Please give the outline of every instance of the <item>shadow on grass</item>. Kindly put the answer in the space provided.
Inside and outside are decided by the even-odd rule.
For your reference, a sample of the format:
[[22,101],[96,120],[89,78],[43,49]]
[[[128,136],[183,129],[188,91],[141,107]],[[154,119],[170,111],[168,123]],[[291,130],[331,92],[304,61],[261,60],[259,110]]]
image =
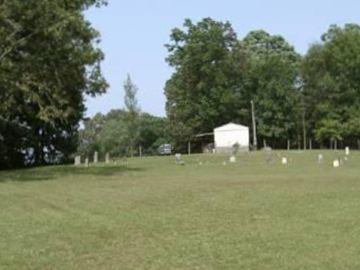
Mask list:
[[36,181],[44,181],[55,180],[62,177],[77,176],[106,176],[119,175],[126,172],[131,172],[142,171],[145,169],[129,167],[125,165],[110,165],[108,166],[94,166],[87,168],[83,167],[65,166],[56,166],[25,169],[10,171],[6,171],[0,172],[0,183],[6,182],[17,181],[21,182]]

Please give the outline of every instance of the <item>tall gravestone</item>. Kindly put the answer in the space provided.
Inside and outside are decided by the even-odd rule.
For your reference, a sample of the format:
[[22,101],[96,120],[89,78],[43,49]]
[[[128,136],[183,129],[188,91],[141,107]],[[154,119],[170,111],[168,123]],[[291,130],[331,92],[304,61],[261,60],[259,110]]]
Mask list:
[[110,163],[110,154],[108,153],[106,153],[105,159],[105,163],[108,164]]
[[85,167],[88,168],[89,166],[89,158],[86,158],[85,161]]
[[81,156],[76,156],[75,159],[74,165],[76,166],[80,166],[81,164]]
[[96,150],[94,153],[94,157],[93,161],[95,164],[98,163],[98,153]]

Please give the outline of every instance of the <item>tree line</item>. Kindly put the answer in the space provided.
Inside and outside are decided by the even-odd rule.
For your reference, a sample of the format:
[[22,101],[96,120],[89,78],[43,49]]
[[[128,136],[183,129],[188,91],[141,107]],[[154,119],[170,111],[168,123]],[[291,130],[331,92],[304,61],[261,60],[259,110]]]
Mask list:
[[84,126],[79,132],[79,143],[78,154],[88,157],[91,157],[96,150],[104,156],[107,152],[113,157],[119,157],[139,155],[153,155],[157,153],[157,150],[160,145],[168,143],[171,139],[169,135],[167,118],[157,117],[150,114],[141,112],[140,106],[138,105],[137,96],[138,88],[132,81],[129,75],[124,83],[124,97],[125,109],[112,110],[105,115],[98,113],[93,118],[85,119]]
[[171,134],[179,149],[184,148],[187,142],[195,139],[196,134],[211,132],[213,128],[232,121],[252,127],[251,100],[255,106],[258,140],[262,142],[266,142],[273,147],[286,147],[288,139],[299,148],[308,146],[310,140],[319,147],[328,147],[336,141],[354,145],[359,144],[360,130],[360,26],[355,24],[347,24],[343,27],[332,25],[327,32],[322,35],[320,42],[311,45],[306,55],[302,56],[281,36],[270,34],[262,30],[252,31],[242,39],[238,38],[230,23],[216,21],[210,18],[206,18],[196,24],[187,19],[182,27],[172,30],[170,41],[166,46],[169,54],[167,61],[174,71],[172,76],[166,83],[165,92],[167,99],[166,108]]
[[14,0],[0,2],[0,103],[0,169],[30,165],[54,164],[69,161],[75,152],[87,155],[94,151],[109,152],[114,155],[136,155],[140,145],[145,153],[152,154],[163,143],[172,143],[178,151],[184,150],[188,141],[193,141],[197,134],[211,132],[215,127],[231,121],[251,126],[251,100],[255,107],[258,140],[274,147],[284,147],[286,140],[302,146],[310,139],[319,145],[328,146],[330,142],[341,141],[355,145],[360,135],[360,27],[355,24],[348,24],[342,27],[332,25],[318,43],[311,45],[306,55],[302,56],[281,36],[273,35],[261,30],[251,32],[242,39],[238,38],[230,23],[206,18],[196,23],[187,19],[182,27],[173,29],[166,47],[168,51],[167,61],[174,72],[165,87],[167,118],[160,118],[141,112],[136,99],[137,89],[129,77],[125,83],[125,108],[112,111],[105,115],[99,114],[89,120],[85,118],[85,97],[104,94],[108,86],[99,66],[105,55],[98,47],[100,35],[84,17],[84,11],[94,6],[98,7],[107,4],[102,0]]

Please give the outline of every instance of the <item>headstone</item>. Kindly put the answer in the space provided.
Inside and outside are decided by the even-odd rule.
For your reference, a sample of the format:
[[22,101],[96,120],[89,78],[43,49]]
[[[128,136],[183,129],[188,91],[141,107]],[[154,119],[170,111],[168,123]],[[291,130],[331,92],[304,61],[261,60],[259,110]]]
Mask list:
[[235,156],[231,156],[229,161],[231,162],[229,163],[235,163],[236,161],[236,157]]
[[86,158],[85,161],[85,167],[88,168],[89,166],[89,158]]
[[175,160],[177,164],[181,164],[182,160],[181,158],[181,154],[180,153],[176,153],[175,156]]
[[339,168],[340,167],[340,163],[338,159],[337,159],[333,161],[333,167],[335,168]]
[[349,156],[350,154],[350,149],[351,148],[347,147],[346,146],[345,151],[346,156]]
[[273,156],[272,149],[270,147],[266,147],[265,149],[264,147],[264,150],[266,154],[266,161],[268,164],[273,162]]
[[108,153],[106,153],[105,159],[105,163],[108,164],[110,163],[110,154]]
[[94,157],[93,161],[95,164],[98,163],[98,153],[96,150],[94,153]]
[[81,156],[76,156],[75,159],[75,164],[74,162],[75,166],[80,166],[81,164]]
[[318,157],[318,163],[321,164],[322,163],[324,158],[322,154],[319,154]]
[[288,163],[288,159],[285,157],[282,158],[282,163],[283,165],[287,165]]

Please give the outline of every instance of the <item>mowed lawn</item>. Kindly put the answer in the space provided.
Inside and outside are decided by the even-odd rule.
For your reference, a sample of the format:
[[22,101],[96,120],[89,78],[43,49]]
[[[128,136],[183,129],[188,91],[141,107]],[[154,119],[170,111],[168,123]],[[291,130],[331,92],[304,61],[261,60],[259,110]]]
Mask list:
[[[274,152],[274,162],[267,165],[266,154],[261,152],[239,155],[236,164],[222,164],[228,157],[207,155],[184,156],[185,166],[176,165],[173,157],[136,158],[106,166],[102,164],[87,169],[65,166],[0,172],[0,269],[246,269],[273,270],[288,269],[321,270],[360,269],[360,153],[352,152],[348,161],[339,169],[332,168],[332,158],[343,156],[343,152],[324,152],[324,164],[317,164],[317,151],[301,152]],[[280,158],[284,154],[291,160],[288,166],[281,165]]]

